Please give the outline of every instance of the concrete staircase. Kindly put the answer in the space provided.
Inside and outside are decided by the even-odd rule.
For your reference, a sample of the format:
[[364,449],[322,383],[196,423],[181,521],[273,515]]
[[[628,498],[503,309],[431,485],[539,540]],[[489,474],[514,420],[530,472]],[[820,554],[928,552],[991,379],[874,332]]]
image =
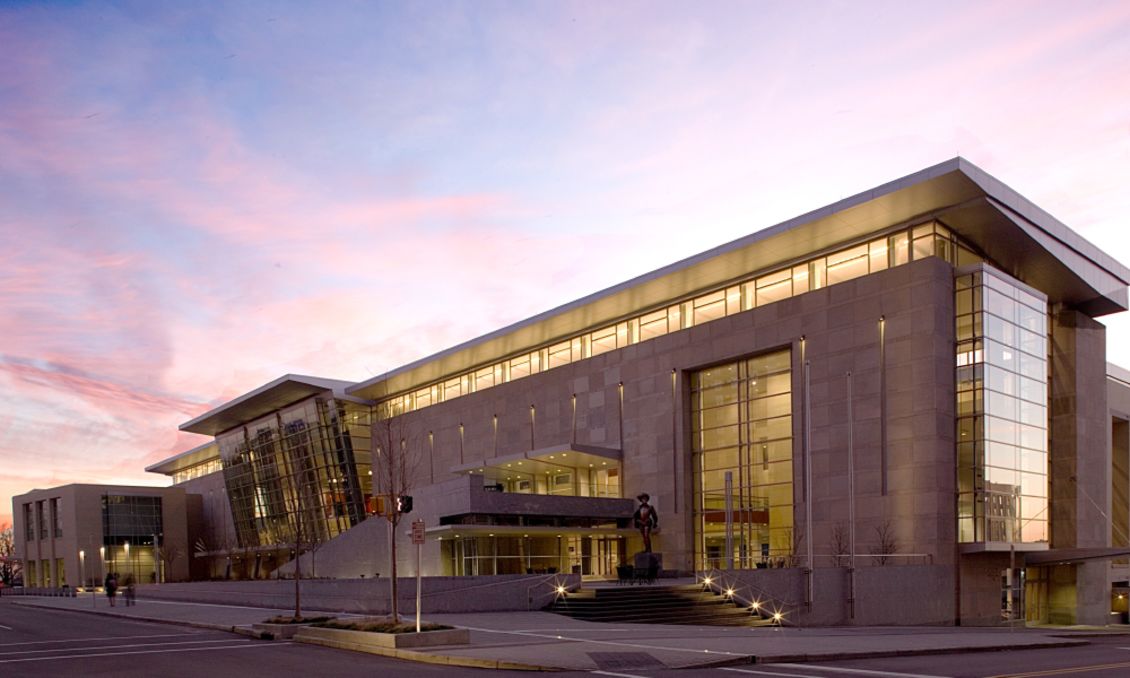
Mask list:
[[596,622],[639,623],[729,626],[750,626],[771,625],[773,620],[767,620],[721,595],[707,589],[701,583],[671,586],[627,586],[590,588],[560,595],[546,610],[574,618]]

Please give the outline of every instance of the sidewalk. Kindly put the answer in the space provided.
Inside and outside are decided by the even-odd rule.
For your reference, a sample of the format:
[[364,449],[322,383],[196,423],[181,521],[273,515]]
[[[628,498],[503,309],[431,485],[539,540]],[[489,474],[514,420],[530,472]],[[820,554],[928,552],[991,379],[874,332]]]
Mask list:
[[[501,664],[545,670],[613,671],[618,669],[675,668],[759,662],[802,661],[1086,645],[1085,634],[1093,635],[1097,630],[1050,627],[1018,630],[939,627],[791,628],[756,628],[592,623],[543,612],[508,612],[471,614],[432,614],[426,620],[470,629],[471,644],[426,649],[398,655],[430,662],[469,666],[497,666]],[[250,625],[286,611],[276,609],[139,599],[134,607],[110,607],[105,597],[82,596],[75,598],[16,597],[9,600],[15,604],[120,616],[144,620],[250,633]]]

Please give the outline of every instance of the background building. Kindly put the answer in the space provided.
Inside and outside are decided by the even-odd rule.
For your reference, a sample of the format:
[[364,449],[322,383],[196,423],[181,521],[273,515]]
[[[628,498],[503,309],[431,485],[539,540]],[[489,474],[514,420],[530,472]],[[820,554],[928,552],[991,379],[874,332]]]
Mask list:
[[49,489],[37,490],[13,498],[16,556],[22,560],[25,586],[50,588],[101,585],[108,572],[118,572],[121,578],[131,574],[137,583],[189,580],[190,570],[189,532],[199,524],[199,497],[191,497],[180,487],[165,488],[72,484]]

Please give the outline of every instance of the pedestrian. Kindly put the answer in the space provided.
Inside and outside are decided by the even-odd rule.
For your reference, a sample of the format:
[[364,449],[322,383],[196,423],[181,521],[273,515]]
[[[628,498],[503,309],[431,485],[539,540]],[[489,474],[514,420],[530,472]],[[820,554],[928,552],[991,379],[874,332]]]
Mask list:
[[116,573],[111,572],[106,575],[104,583],[104,588],[111,607],[115,607],[115,598],[118,586],[118,582]]
[[126,607],[135,605],[135,594],[134,579],[132,574],[127,574],[124,579],[124,596]]

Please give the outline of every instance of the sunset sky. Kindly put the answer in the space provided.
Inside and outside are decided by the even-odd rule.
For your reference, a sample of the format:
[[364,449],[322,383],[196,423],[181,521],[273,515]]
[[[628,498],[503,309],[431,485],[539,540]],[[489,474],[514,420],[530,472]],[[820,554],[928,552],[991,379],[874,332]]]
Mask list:
[[[1130,264],[1130,15],[1129,2],[508,2],[333,2],[312,3],[3,2],[0,13],[0,524],[10,520],[11,495],[68,482],[167,484],[143,467],[208,439],[176,431],[180,422],[286,373],[359,380],[959,154],[1008,184],[1123,263]],[[1130,367],[1130,319],[1107,317],[1110,360]]]

